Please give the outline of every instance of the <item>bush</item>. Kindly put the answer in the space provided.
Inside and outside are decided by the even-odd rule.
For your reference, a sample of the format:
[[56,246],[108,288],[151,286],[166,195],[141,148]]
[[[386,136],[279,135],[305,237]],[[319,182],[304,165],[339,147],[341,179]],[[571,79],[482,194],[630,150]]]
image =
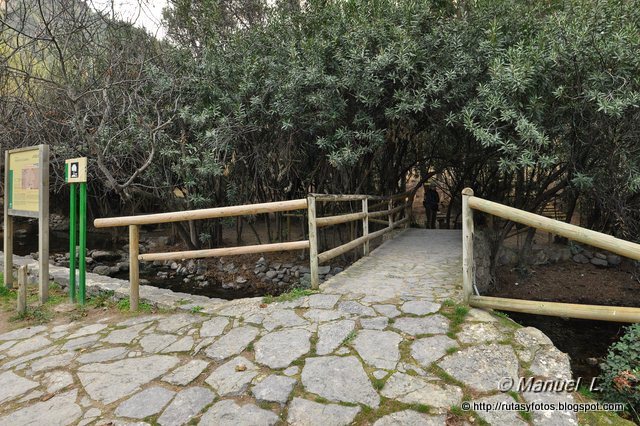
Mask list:
[[604,363],[601,365],[602,371],[600,378],[603,398],[611,402],[622,402],[626,404],[626,410],[634,416],[637,422],[640,418],[640,324],[634,324],[627,327],[624,336],[617,342],[611,345]]

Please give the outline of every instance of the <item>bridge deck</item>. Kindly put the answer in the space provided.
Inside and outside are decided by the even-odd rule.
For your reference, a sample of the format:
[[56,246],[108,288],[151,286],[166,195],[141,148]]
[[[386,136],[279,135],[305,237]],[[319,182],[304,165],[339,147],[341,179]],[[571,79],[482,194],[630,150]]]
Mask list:
[[411,298],[423,298],[438,302],[448,299],[459,301],[462,283],[461,230],[430,230],[410,228],[383,244],[368,256],[361,259],[342,273],[332,278],[322,286],[324,291],[365,296],[363,300],[367,302],[380,302]]

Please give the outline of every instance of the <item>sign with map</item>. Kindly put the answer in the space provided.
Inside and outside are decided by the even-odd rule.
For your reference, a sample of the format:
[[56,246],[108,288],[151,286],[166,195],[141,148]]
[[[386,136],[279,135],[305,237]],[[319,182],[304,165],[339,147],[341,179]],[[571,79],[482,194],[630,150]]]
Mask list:
[[[40,164],[41,162],[40,147],[37,147],[28,149],[8,151],[8,174],[7,178],[8,202],[8,208],[11,215],[18,216],[28,216],[32,217],[39,212],[40,206],[40,186],[42,169]],[[23,214],[29,212],[30,214]]]

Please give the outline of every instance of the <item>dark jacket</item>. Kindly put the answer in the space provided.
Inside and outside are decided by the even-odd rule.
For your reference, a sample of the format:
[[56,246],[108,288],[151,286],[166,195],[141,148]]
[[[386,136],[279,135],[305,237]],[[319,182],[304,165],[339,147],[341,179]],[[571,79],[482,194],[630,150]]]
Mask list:
[[425,191],[424,201],[423,203],[426,209],[437,210],[440,200],[438,192],[434,189],[428,188]]

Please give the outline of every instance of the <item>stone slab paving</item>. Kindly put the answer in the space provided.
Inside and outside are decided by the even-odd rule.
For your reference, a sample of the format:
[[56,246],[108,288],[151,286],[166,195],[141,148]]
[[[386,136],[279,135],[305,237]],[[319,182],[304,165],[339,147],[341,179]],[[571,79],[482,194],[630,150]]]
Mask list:
[[[292,301],[263,304],[260,298],[223,301],[193,297],[194,302],[205,307],[204,313],[177,312],[98,321],[82,320],[73,323],[33,326],[0,334],[0,425],[52,424],[221,425],[426,425],[469,424],[456,416],[463,401],[471,400],[491,403],[573,401],[572,394],[502,393],[498,387],[504,376],[514,380],[534,373],[537,377],[571,378],[568,356],[557,350],[540,330],[519,327],[507,319],[473,308],[463,317],[460,313],[461,260],[460,232],[408,229],[323,284],[321,292]],[[578,422],[572,412],[534,412],[525,419],[517,412],[478,412],[474,421],[498,425],[574,425]],[[142,298],[160,295],[170,305],[178,296],[166,291],[144,289]],[[102,283],[126,294],[126,285],[107,280]],[[191,296],[179,295],[182,304]]]

